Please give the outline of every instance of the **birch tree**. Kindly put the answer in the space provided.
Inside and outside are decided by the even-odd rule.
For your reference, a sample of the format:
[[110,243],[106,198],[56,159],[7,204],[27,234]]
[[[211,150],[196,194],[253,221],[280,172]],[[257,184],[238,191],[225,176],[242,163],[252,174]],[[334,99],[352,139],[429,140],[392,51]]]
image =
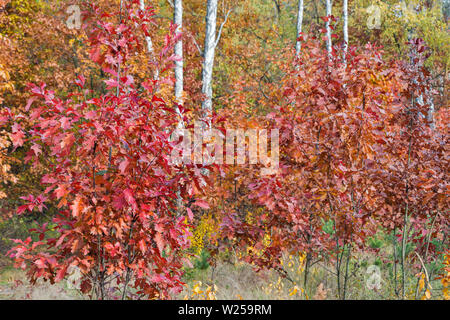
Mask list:
[[203,113],[210,114],[212,110],[212,74],[214,62],[215,49],[216,33],[217,7],[217,0],[208,0],[207,4],[206,21],[205,37],[203,54],[204,58],[202,74],[202,92],[205,96],[202,106]]
[[[175,62],[175,84],[174,91],[176,103],[183,104],[183,81],[184,76],[183,65],[183,45],[182,38],[180,38],[175,45],[174,53],[178,58]],[[183,11],[182,0],[174,0],[173,4],[174,12],[174,22],[177,26],[177,35],[182,32],[183,20]],[[180,191],[178,188],[177,193],[177,216],[180,216],[182,213],[182,199],[180,195]],[[184,124],[180,110],[177,105],[175,108],[177,113],[179,116],[178,129],[184,128]]]
[[343,26],[344,46],[344,62],[346,61],[346,57],[348,50],[349,39],[348,32],[348,0],[343,0]]
[[327,19],[326,23],[327,41],[327,50],[329,54],[330,55],[331,55],[332,47],[331,30],[330,23],[330,17],[332,13],[332,5],[331,0],[326,0],[326,11]]
[[[176,42],[175,49],[175,55],[180,59],[175,62],[175,97],[178,103],[182,104],[183,102],[182,96],[183,90],[183,43],[181,37],[177,43]],[[181,33],[182,29],[183,11],[182,0],[174,0],[174,22],[177,26],[177,34]]]
[[296,50],[296,54],[297,56],[300,54],[301,46],[301,42],[299,39],[300,35],[302,31],[303,13],[304,7],[303,0],[299,0],[298,3],[298,7],[297,26],[297,31]]
[[205,96],[202,105],[202,109],[205,115],[210,115],[212,111],[212,75],[214,63],[215,49],[219,41],[223,27],[227,20],[231,10],[226,13],[224,20],[219,29],[217,36],[216,35],[217,9],[217,0],[208,0],[207,5],[205,38],[203,54],[204,60],[202,74],[202,92]]
[[[151,60],[154,61],[154,49],[152,40],[150,36],[146,36],[145,39],[147,46],[147,52],[149,53],[150,57]],[[140,0],[139,5],[140,3],[140,9],[141,11],[145,11],[145,4],[144,0]],[[155,80],[159,78],[159,71],[160,70],[156,69],[154,74],[154,78]]]

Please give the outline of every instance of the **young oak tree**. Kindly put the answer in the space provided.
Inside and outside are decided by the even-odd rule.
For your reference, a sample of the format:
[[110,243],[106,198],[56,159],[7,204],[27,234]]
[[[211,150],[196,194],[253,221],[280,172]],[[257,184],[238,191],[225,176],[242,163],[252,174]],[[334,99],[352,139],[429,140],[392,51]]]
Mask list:
[[[40,278],[54,283],[65,278],[70,268],[77,267],[81,273],[81,291],[96,299],[139,298],[166,298],[182,289],[181,277],[185,251],[189,244],[189,231],[187,221],[193,217],[190,207],[182,216],[176,214],[178,196],[185,203],[206,207],[206,203],[196,199],[205,184],[199,165],[178,166],[171,164],[171,155],[177,142],[169,138],[178,123],[177,115],[157,93],[158,81],[164,81],[165,71],[172,68],[174,57],[167,55],[179,39],[175,25],[171,26],[165,38],[165,46],[159,55],[160,80],[147,79],[139,88],[128,71],[127,63],[141,45],[137,34],[142,33],[147,36],[147,22],[152,20],[153,12],[150,8],[142,11],[138,0],[122,1],[120,9],[113,12],[102,11],[92,2],[86,3],[85,12],[90,46],[96,54],[95,59],[109,77],[105,82],[107,91],[98,97],[89,98],[84,76],[79,76],[74,82],[80,89],[60,98],[43,83],[29,86],[32,96],[28,104],[32,126],[26,133],[21,128],[19,115],[14,126],[22,138],[12,139],[16,146],[26,140],[31,146],[25,159],[34,165],[45,163],[48,169],[40,181],[45,188],[43,195],[22,197],[26,203],[17,210],[18,215],[33,211],[42,212],[47,201],[55,201],[59,211],[50,224],[46,223],[32,230],[39,240],[15,240],[17,245],[9,252],[17,267],[27,270],[27,275],[33,284]],[[54,236],[46,234],[51,229]]]

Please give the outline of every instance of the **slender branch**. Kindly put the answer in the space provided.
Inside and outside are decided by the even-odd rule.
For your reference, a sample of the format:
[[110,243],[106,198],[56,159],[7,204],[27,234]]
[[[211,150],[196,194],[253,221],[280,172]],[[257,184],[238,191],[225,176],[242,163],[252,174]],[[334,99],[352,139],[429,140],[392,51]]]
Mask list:
[[[424,258],[426,261],[428,254],[429,246],[431,239],[432,230],[433,230],[436,219],[439,214],[439,212],[437,212],[433,219],[427,238],[427,243]],[[418,287],[419,283],[419,279],[416,284],[416,292],[415,297],[417,300],[417,296],[419,293],[419,289]],[[427,271],[423,262],[421,260],[423,268]],[[417,252],[416,253],[418,256]],[[420,259],[420,256],[419,257]]]
[[194,44],[197,48],[199,52],[200,56],[204,57],[202,56],[204,56],[204,52],[203,51],[198,44],[194,36],[190,33],[189,35],[193,40]]
[[[419,259],[422,266],[425,274],[426,276],[426,286],[424,287],[428,287],[430,284],[430,282],[428,272],[426,267],[425,266],[424,262],[421,257],[416,251],[415,253]],[[417,293],[416,294],[417,296]]]
[[218,44],[221,37],[222,31],[223,28],[228,19],[229,15],[230,14],[232,10],[230,9],[225,16],[224,20],[221,25],[219,29],[215,44],[214,46],[217,47]]

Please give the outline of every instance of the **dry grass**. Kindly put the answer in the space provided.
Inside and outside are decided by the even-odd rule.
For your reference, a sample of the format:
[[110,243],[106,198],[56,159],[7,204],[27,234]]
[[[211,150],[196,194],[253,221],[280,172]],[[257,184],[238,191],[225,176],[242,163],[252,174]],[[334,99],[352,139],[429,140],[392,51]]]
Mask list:
[[[285,267],[292,281],[282,278],[277,272],[264,270],[257,273],[249,264],[238,262],[233,264],[228,262],[218,262],[216,267],[202,270],[196,269],[191,270],[186,276],[186,288],[175,298],[180,299],[201,299],[208,296],[204,294],[212,291],[212,298],[223,300],[234,300],[238,299],[251,300],[278,300],[311,299],[322,300],[337,299],[337,293],[336,276],[332,274],[333,266],[315,265],[310,271],[307,291],[303,287],[303,269],[299,268],[299,265],[286,263]],[[41,282],[33,286],[27,281],[24,272],[4,265],[0,270],[0,299],[27,299],[38,300],[47,299],[51,300],[86,299],[77,290],[71,289],[64,281],[55,285],[49,283]],[[381,290],[377,291],[368,289],[366,285],[367,271],[365,267],[357,270],[349,281],[347,299],[397,299],[392,284],[388,271],[382,268],[381,279]],[[407,298],[414,299],[415,278],[411,277],[408,282],[409,293]],[[438,281],[433,283],[434,292],[433,299],[440,299],[442,294]],[[203,294],[195,295],[194,290],[196,285]]]
[[32,286],[26,279],[25,274],[23,271],[15,269],[11,267],[5,267],[0,272],[0,300],[64,300],[83,299],[83,296],[76,291],[68,288],[66,283],[63,282],[53,285],[47,282],[39,281],[36,285]]

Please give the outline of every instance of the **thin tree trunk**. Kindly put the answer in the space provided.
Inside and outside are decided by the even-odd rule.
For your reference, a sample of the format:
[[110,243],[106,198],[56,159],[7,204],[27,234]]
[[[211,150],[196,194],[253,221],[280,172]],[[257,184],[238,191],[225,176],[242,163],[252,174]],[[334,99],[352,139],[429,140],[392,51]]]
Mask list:
[[406,247],[407,243],[406,239],[408,235],[407,236],[407,231],[408,211],[408,203],[407,201],[406,205],[403,224],[402,241],[401,264],[401,268],[402,274],[401,272],[402,280],[402,297],[403,301],[405,298],[405,287],[406,273],[405,269],[406,251]]
[[330,55],[331,55],[332,49],[331,29],[330,26],[330,18],[329,18],[332,13],[332,5],[331,0],[326,0],[326,14],[328,18],[326,23],[327,39],[327,50],[329,54]]
[[306,293],[307,291],[307,285],[308,281],[309,269],[311,257],[310,253],[308,252],[306,257],[304,273],[304,289]]
[[430,127],[433,129],[435,129],[434,116],[435,109],[434,105],[433,98],[430,92],[427,92],[427,97],[429,106],[428,117],[427,115],[428,120],[430,123]]
[[348,245],[348,250],[346,259],[346,263],[344,279],[343,296],[343,300],[346,300],[347,290],[347,286],[349,278],[349,266],[351,258],[351,256],[352,244]]
[[[155,60],[153,43],[151,37],[146,35],[145,40],[147,44],[147,50],[150,55],[151,60],[154,62]],[[140,3],[140,9],[141,11],[145,11],[145,4],[144,0],[140,0],[139,5]],[[159,71],[156,67],[153,78],[155,80],[159,79]]]
[[276,0],[272,0],[275,6],[275,10],[276,24],[278,25],[280,20],[281,10],[280,3]]
[[[425,253],[423,258],[423,262],[422,267],[423,268],[425,273],[428,274],[425,264],[426,260],[427,261],[429,246],[430,245],[432,232],[435,224],[436,219],[439,214],[437,211],[433,219],[432,220],[431,226],[427,236],[427,242]],[[418,278],[416,284],[416,289],[415,298],[416,300],[420,292],[419,288],[419,284],[420,278]],[[416,255],[420,258],[420,256],[419,256],[416,251]],[[427,281],[427,286],[428,284],[428,279]],[[427,287],[426,285],[425,288]]]
[[393,264],[394,272],[394,291],[397,296],[399,295],[397,283],[397,259],[396,240],[396,227],[394,227],[393,247],[393,251],[394,261],[393,260],[394,266]]
[[[183,84],[184,79],[183,62],[183,43],[181,37],[175,45],[175,55],[181,60],[175,61],[175,84],[174,91],[176,102],[181,105],[183,104]],[[182,0],[174,0],[173,6],[174,8],[174,22],[177,26],[177,34],[182,33],[183,17],[183,7]],[[182,199],[180,194],[180,190],[178,188],[177,193],[177,216],[181,216],[182,212]],[[178,124],[178,129],[184,128],[184,124],[180,110],[178,106],[176,106],[175,109],[180,118]]]
[[344,63],[345,63],[348,50],[349,39],[348,32],[348,0],[343,0],[343,26],[344,46]]
[[[183,102],[182,98],[183,88],[183,44],[181,39],[175,44],[175,55],[181,59],[175,62],[175,97],[178,103],[182,104]],[[177,26],[177,33],[182,33],[182,25],[183,13],[182,0],[174,0],[174,22]]]
[[[409,181],[407,177],[406,182],[406,186],[405,199],[406,203],[403,223],[402,240],[401,264],[402,278],[402,299],[405,300],[405,288],[406,272],[405,268],[406,262],[406,250],[408,233],[407,232],[408,223],[409,207],[408,197],[409,187]],[[406,170],[408,170],[411,162],[412,138],[412,134],[411,134],[409,143],[408,154],[408,158]],[[411,131],[413,123],[411,119],[410,126]],[[415,100],[413,96],[412,101],[413,105]]]
[[304,274],[304,287],[305,293],[308,293],[307,289],[308,281],[309,270],[312,258],[311,249],[312,251],[310,244],[311,246],[312,234],[313,233],[312,226],[312,217],[313,216],[309,215],[309,229],[310,229],[308,234],[307,241],[308,246],[306,258]]
[[299,0],[298,3],[298,8],[297,27],[297,31],[296,50],[296,55],[299,56],[301,48],[301,41],[297,38],[299,38],[302,31],[303,16],[303,12],[304,8],[303,0]]
[[204,58],[202,76],[203,83],[202,88],[202,92],[205,96],[204,100],[202,104],[202,109],[204,114],[209,116],[212,112],[212,74],[213,70],[214,60],[216,41],[216,32],[217,10],[217,0],[208,0],[207,4],[206,21],[206,26],[204,48]]

